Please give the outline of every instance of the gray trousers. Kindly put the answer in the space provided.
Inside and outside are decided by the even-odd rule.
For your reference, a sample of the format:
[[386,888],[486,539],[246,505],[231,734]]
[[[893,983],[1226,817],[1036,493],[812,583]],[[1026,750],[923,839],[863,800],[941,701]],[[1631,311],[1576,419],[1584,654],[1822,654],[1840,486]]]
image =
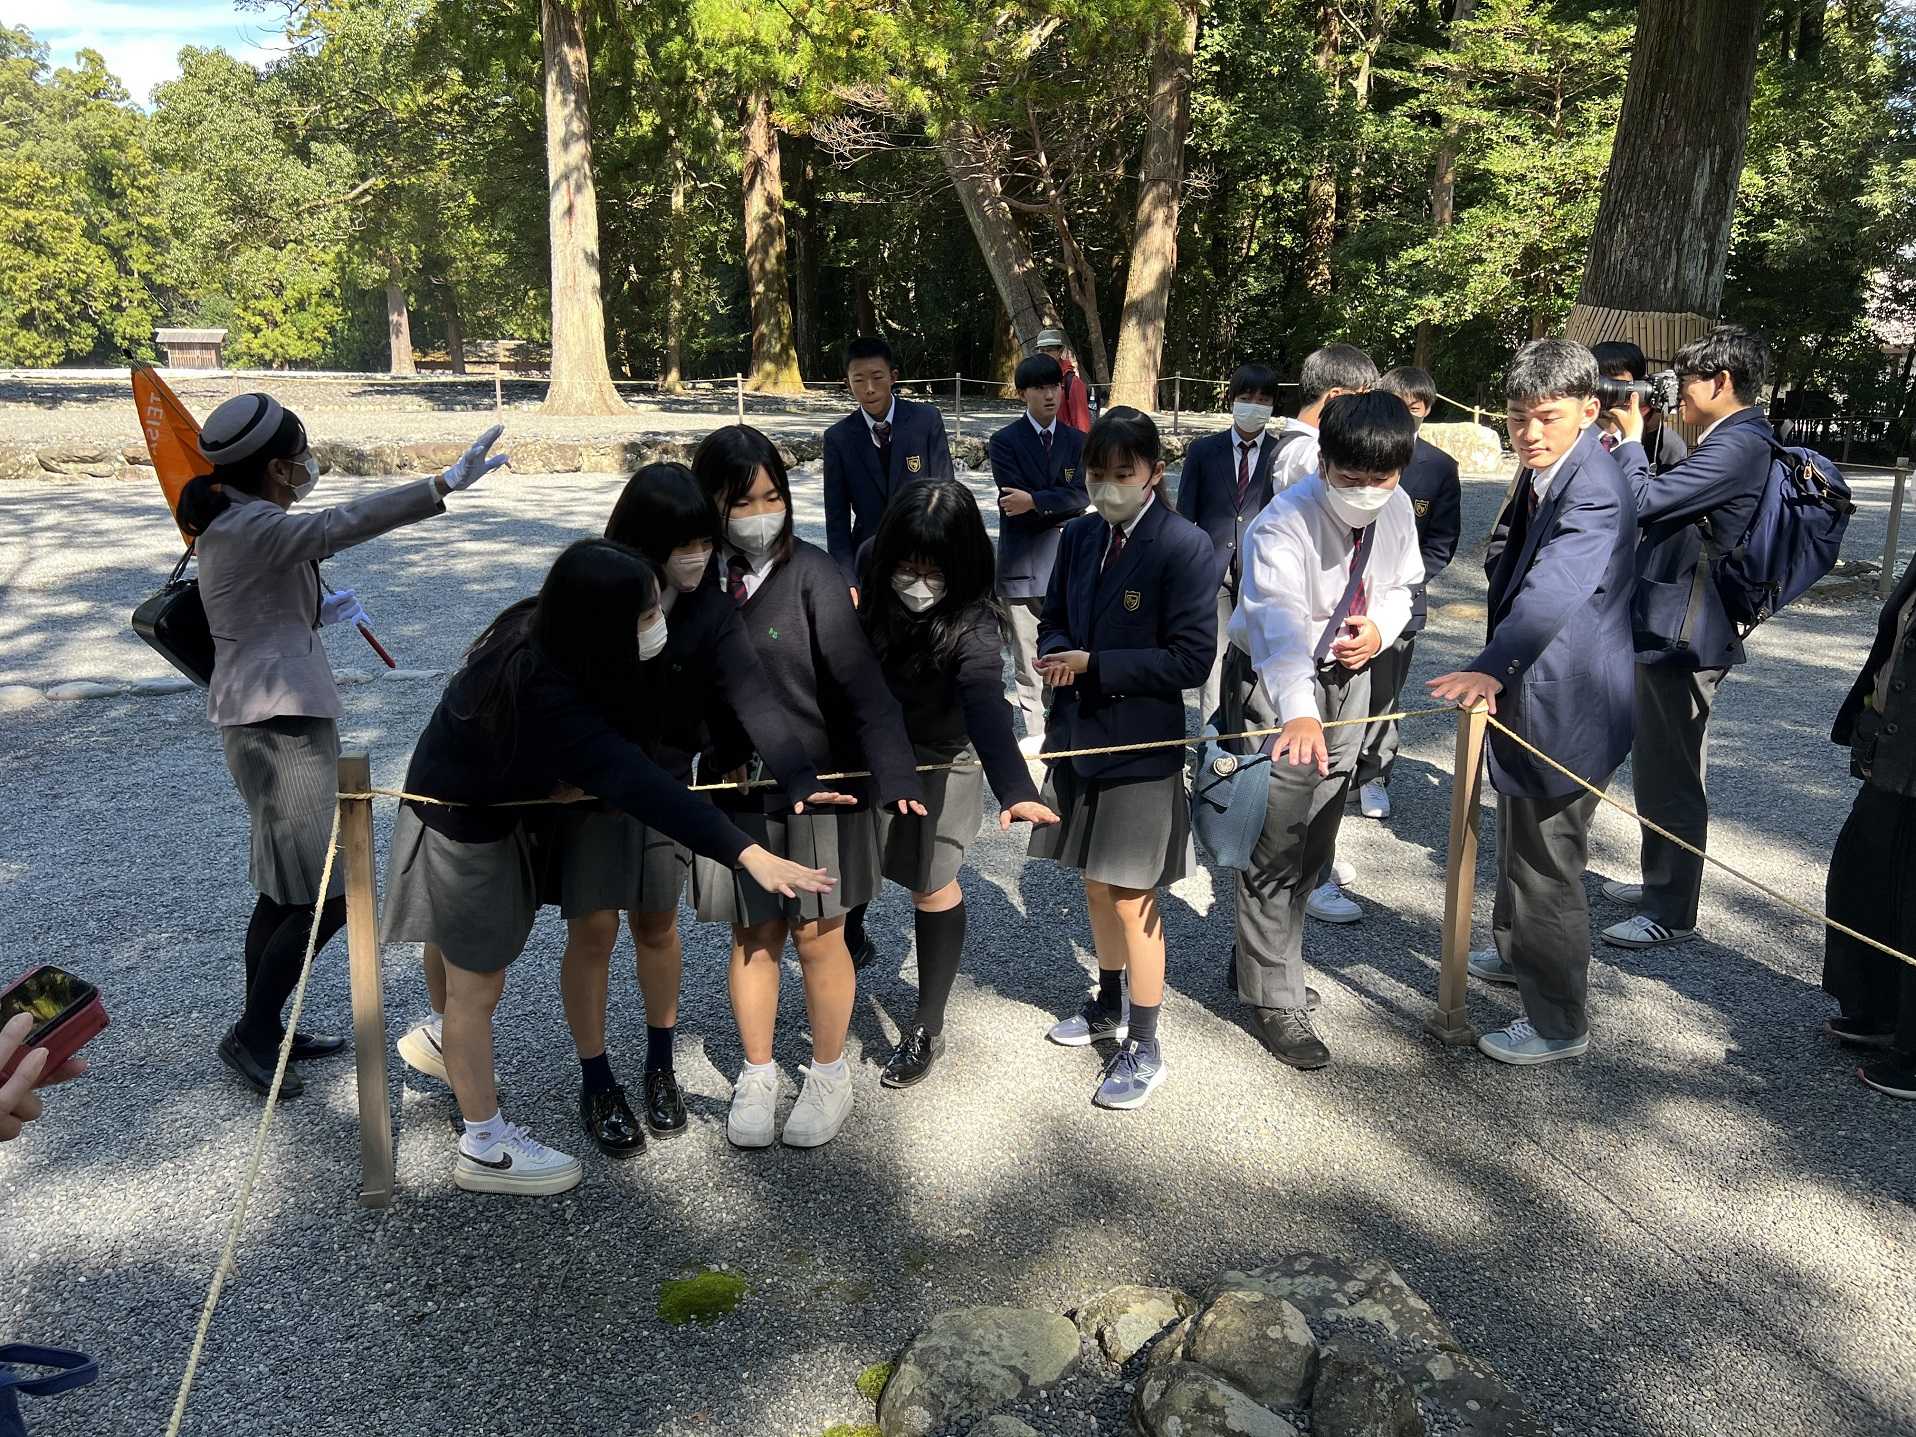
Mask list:
[[[1368,667],[1370,678],[1370,714],[1392,713],[1397,709],[1402,688],[1410,670],[1416,634],[1405,634],[1379,652]],[[1387,785],[1399,745],[1399,724],[1393,721],[1373,721],[1366,729],[1353,781],[1355,788],[1375,781]]]
[[[1690,669],[1670,664],[1636,665],[1635,732],[1632,750],[1633,784],[1638,807],[1642,815],[1699,848],[1707,846],[1708,806],[1706,791],[1707,729],[1716,695],[1729,669]],[[1645,829],[1641,840],[1642,910],[1668,928],[1682,930],[1695,928],[1704,862]]]
[[[1582,880],[1587,863],[1589,824],[1601,800],[1581,789],[1569,797],[1545,799],[1498,794],[1498,882],[1491,925],[1497,951],[1516,974],[1526,1016],[1542,1037],[1553,1039],[1577,1038],[1588,1032],[1587,983],[1591,944],[1587,897]],[[1596,786],[1607,787],[1607,777]]]
[[1035,666],[1038,642],[1038,626],[1043,600],[1039,598],[1011,598],[1000,595],[1010,618],[1010,644],[1013,660],[1017,708],[1023,714],[1026,736],[1042,735],[1045,727],[1046,703],[1044,686]]
[[1225,632],[1236,604],[1228,584],[1220,588],[1217,599],[1217,648],[1209,674],[1200,689],[1196,691],[1199,725],[1204,725],[1219,708],[1222,697],[1222,674],[1229,641]]
[[[1296,766],[1287,757],[1270,764],[1270,791],[1264,825],[1248,869],[1235,875],[1238,995],[1245,1003],[1262,1008],[1304,1008],[1307,997],[1302,953],[1306,900],[1332,855],[1364,729],[1353,725],[1326,731],[1331,754],[1329,778],[1320,777],[1315,766]],[[1369,672],[1320,668],[1316,686],[1319,716],[1324,721],[1365,716],[1369,711]],[[1278,721],[1260,688],[1253,681],[1245,701],[1247,727],[1270,727]]]

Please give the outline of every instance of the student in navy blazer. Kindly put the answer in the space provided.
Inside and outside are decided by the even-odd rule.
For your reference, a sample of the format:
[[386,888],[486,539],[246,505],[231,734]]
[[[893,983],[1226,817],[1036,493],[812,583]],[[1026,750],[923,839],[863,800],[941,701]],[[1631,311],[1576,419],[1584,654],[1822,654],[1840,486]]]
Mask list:
[[[1507,379],[1510,438],[1525,468],[1498,522],[1488,552],[1488,643],[1466,669],[1430,681],[1435,697],[1467,706],[1484,702],[1503,724],[1601,790],[1631,749],[1635,679],[1630,624],[1637,519],[1629,486],[1599,440],[1596,361],[1584,346],[1552,337],[1531,342],[1517,353]],[[1496,951],[1471,954],[1470,971],[1482,980],[1518,986],[1526,1017],[1479,1040],[1480,1051],[1502,1062],[1528,1066],[1578,1056],[1587,1051],[1588,905],[1582,882],[1589,826],[1599,799],[1495,729],[1490,734],[1490,772],[1497,794],[1499,879],[1493,915]]]
[[1221,672],[1226,643],[1224,632],[1236,603],[1241,577],[1239,555],[1247,528],[1273,497],[1272,464],[1279,447],[1278,438],[1266,428],[1275,411],[1278,383],[1274,370],[1260,364],[1245,364],[1234,371],[1225,396],[1234,416],[1230,429],[1195,440],[1186,452],[1177,492],[1177,512],[1208,533],[1217,561],[1218,647],[1208,674],[1196,696],[1200,722],[1207,721],[1217,712],[1221,698]]
[[[1122,405],[1100,416],[1085,444],[1090,499],[1098,512],[1066,525],[1040,620],[1039,667],[1054,690],[1044,745],[1049,752],[1182,739],[1185,733],[1183,691],[1200,681],[1215,653],[1215,558],[1207,536],[1173,511],[1161,494],[1163,467],[1158,431],[1148,416]],[[1194,864],[1181,744],[1126,753],[1077,757],[1050,763],[1044,800],[1063,822],[1034,832],[1029,853],[1077,867],[1083,875],[1099,970],[1099,990],[1082,1011],[1052,1026],[1050,1040],[1070,1047],[1118,1040],[1093,1102],[1120,1109],[1140,1107],[1165,1074],[1156,1029],[1164,979],[1164,941],[1155,890],[1184,876]]]
[[880,337],[855,338],[846,349],[847,382],[860,407],[826,431],[823,449],[824,501],[828,551],[844,573],[849,587],[856,586],[855,561],[860,547],[875,534],[879,520],[892,496],[916,479],[953,477],[953,468],[941,413],[935,406],[897,398],[893,391],[898,376],[890,346]]
[[[1721,551],[1736,547],[1750,526],[1773,460],[1771,427],[1754,401],[1768,378],[1768,344],[1748,330],[1726,324],[1681,349],[1674,361],[1680,384],[1680,418],[1702,430],[1696,449],[1667,470],[1654,466],[1642,444],[1644,414],[1639,406],[1610,412],[1622,438],[1613,455],[1632,485],[1640,528],[1633,620],[1637,665],[1633,787],[1643,816],[1700,849],[1706,846],[1709,813],[1705,784],[1708,724],[1721,685],[1746,656],[1737,627],[1727,613],[1704,555],[1705,535]],[[1632,902],[1639,911],[1602,931],[1606,943],[1644,949],[1694,938],[1704,862],[1645,828],[1641,839],[1641,885],[1606,884],[1606,894]]]
[[987,446],[992,478],[998,492],[1000,513],[996,588],[1010,618],[1009,635],[1019,710],[1023,713],[1028,753],[1035,754],[1044,729],[1044,689],[1036,669],[1039,616],[1059,546],[1062,526],[1090,506],[1083,471],[1084,433],[1062,422],[1059,413],[1063,374],[1056,358],[1039,354],[1021,361],[1013,378],[1026,407],[1025,414],[994,433]]

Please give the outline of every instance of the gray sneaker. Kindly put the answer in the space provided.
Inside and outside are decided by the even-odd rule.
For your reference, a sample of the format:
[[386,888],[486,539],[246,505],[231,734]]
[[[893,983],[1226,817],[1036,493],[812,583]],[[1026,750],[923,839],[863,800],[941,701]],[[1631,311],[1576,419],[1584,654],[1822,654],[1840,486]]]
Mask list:
[[1122,999],[1119,1019],[1113,1026],[1108,1011],[1101,1009],[1093,996],[1080,1012],[1053,1025],[1047,1034],[1049,1041],[1064,1046],[1087,1046],[1106,1041],[1124,1042],[1128,1034],[1130,1005],[1128,998]]
[[1514,969],[1506,963],[1495,948],[1486,950],[1475,950],[1468,954],[1468,971],[1471,976],[1486,982],[1514,986],[1518,982]]
[[1478,1048],[1485,1055],[1505,1064],[1524,1066],[1538,1065],[1583,1056],[1587,1051],[1589,1043],[1588,1034],[1568,1039],[1550,1039],[1540,1036],[1528,1020],[1517,1020],[1506,1028],[1485,1034],[1479,1039]]
[[1093,1096],[1094,1104],[1107,1109],[1128,1110],[1144,1106],[1152,1091],[1163,1081],[1167,1070],[1158,1044],[1154,1039],[1147,1047],[1133,1040],[1126,1040],[1106,1065],[1100,1083]]
[[1642,883],[1628,883],[1616,880],[1609,880],[1601,884],[1601,891],[1604,897],[1614,902],[1628,906],[1635,907],[1641,905],[1644,890]]

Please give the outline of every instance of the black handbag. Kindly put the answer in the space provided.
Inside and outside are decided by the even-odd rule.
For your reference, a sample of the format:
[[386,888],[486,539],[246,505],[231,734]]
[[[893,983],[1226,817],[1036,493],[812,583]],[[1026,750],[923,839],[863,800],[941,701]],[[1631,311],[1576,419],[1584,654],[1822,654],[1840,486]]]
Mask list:
[[202,687],[209,686],[214,667],[214,647],[197,579],[183,577],[194,550],[189,545],[164,587],[141,603],[132,614],[131,624],[136,633],[179,671]]
[[[21,1344],[0,1345],[0,1437],[28,1437],[16,1395],[22,1393],[38,1398],[56,1394],[89,1384],[95,1379],[98,1369],[95,1360],[78,1352]],[[30,1378],[24,1370],[30,1368],[51,1369],[48,1375]]]

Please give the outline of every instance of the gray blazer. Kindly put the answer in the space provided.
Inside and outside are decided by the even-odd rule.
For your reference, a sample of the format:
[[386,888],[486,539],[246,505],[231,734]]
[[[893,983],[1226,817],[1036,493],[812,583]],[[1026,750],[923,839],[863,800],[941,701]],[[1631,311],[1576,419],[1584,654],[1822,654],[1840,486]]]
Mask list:
[[320,598],[319,560],[444,509],[433,480],[421,480],[350,503],[309,512],[284,510],[270,501],[230,490],[231,502],[196,541],[199,587],[215,649],[215,664],[208,696],[208,718],[221,727],[253,723],[277,716],[339,717],[342,708],[325,650],[316,633]]

